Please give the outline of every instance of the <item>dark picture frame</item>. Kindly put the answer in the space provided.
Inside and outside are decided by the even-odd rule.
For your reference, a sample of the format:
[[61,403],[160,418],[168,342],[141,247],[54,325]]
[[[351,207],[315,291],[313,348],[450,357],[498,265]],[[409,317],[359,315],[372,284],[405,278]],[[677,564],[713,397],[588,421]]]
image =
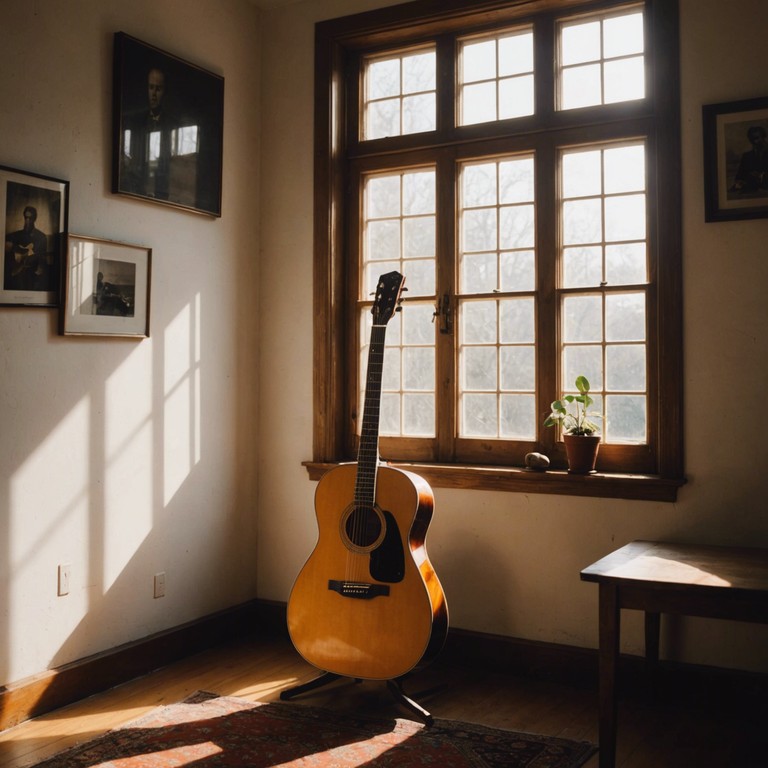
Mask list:
[[0,166],[0,214],[3,218],[3,236],[4,246],[3,269],[0,287],[0,306],[26,306],[57,307],[60,299],[60,277],[65,234],[67,230],[69,191],[69,182],[27,171]]
[[702,114],[704,147],[705,217],[706,222],[768,218],[768,97],[702,106]]
[[113,157],[112,192],[217,217],[221,216],[224,78],[119,31],[114,39]]
[[67,238],[64,295],[60,316],[60,332],[64,335],[89,335],[149,338],[151,270],[152,248],[70,233]]

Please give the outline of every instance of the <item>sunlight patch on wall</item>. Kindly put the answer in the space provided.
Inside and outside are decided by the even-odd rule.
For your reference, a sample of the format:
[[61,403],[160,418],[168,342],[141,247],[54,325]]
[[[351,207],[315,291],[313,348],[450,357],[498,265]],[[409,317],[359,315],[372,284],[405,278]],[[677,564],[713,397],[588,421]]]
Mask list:
[[199,367],[200,363],[200,296],[198,293],[193,303],[184,307],[169,324],[164,333],[164,402],[163,424],[164,446],[164,485],[163,500],[166,505],[177,492],[201,456],[200,437],[200,418],[201,408]]
[[152,416],[152,379],[145,373],[151,369],[153,346],[149,343],[140,344],[106,381],[105,396],[104,442],[106,458],[104,492],[104,587],[105,591],[114,583],[153,527],[153,486],[154,476]]

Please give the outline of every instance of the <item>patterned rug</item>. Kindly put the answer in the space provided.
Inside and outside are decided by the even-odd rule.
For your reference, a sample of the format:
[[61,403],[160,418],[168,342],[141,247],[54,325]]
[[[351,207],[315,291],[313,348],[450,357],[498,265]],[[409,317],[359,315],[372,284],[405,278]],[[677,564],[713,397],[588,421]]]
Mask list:
[[592,744],[495,729],[454,721],[436,719],[431,727],[405,719],[370,718],[297,704],[252,702],[198,691],[182,703],[161,707],[140,719],[37,764],[37,768],[167,768],[183,766],[194,768],[354,768],[373,766],[409,768],[577,768],[596,752]]

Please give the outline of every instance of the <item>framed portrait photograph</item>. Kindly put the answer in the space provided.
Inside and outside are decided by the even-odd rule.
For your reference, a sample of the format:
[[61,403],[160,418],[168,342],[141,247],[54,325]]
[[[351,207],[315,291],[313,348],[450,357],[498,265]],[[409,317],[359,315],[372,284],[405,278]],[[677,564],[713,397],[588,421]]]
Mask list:
[[113,192],[219,217],[221,213],[224,81],[221,77],[119,31],[114,39],[113,171],[111,180]]
[[61,267],[65,234],[67,226],[69,182],[29,172],[0,166],[0,212],[3,217],[4,255],[2,284],[0,288],[0,305],[55,307],[59,305]]
[[80,235],[69,234],[67,238],[64,297],[61,314],[61,332],[65,335],[92,335],[130,337],[149,337],[151,263],[152,252],[150,248]]
[[704,150],[705,190],[705,220],[710,222],[768,217],[768,97],[717,104],[704,105],[702,109]]

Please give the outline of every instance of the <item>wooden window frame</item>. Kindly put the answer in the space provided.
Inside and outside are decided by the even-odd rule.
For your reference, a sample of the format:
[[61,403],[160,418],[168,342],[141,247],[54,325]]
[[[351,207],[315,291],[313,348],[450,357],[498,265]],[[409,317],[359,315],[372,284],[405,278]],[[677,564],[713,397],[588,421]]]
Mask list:
[[[488,27],[518,23],[544,11],[543,23],[554,24],[554,14],[588,12],[616,6],[616,2],[577,2],[573,0],[440,0],[419,0],[406,4],[318,23],[315,38],[314,348],[314,407],[313,458],[305,463],[311,479],[316,479],[337,462],[355,460],[349,435],[354,433],[354,414],[349,412],[347,393],[354,379],[348,370],[350,336],[358,320],[354,310],[358,296],[352,296],[346,258],[350,224],[345,217],[347,196],[358,193],[347,174],[348,161],[363,154],[357,136],[347,129],[346,104],[357,104],[359,93],[345,91],[349,68],[361,52],[419,43],[432,35],[437,42],[438,69],[452,66],[452,45],[445,44],[445,33],[463,33],[470,17],[474,26],[479,18]],[[658,162],[649,164],[657,231],[650,234],[664,251],[656,261],[649,292],[649,327],[657,335],[656,356],[648,361],[650,396],[656,400],[655,418],[648,430],[656,430],[656,460],[651,472],[622,473],[619,461],[608,461],[597,475],[575,476],[564,471],[528,472],[521,466],[487,466],[479,462],[445,463],[406,462],[394,464],[416,471],[434,486],[666,501],[676,501],[678,488],[684,484],[682,401],[682,290],[678,20],[677,0],[645,0],[646,27],[653,41],[653,55],[646,62],[648,97],[639,103],[598,106],[592,141],[611,140],[611,120],[604,120],[608,111],[616,121],[637,120],[639,126],[654,124],[643,133],[654,143]],[[385,153],[390,149],[418,148],[419,134],[366,141],[366,152]],[[535,48],[537,77],[554,77],[541,44]],[[545,117],[555,129],[568,128],[569,114],[550,109]],[[503,122],[492,129],[506,152],[512,145]],[[553,458],[562,450],[552,433],[541,446]],[[451,129],[438,123],[436,142],[451,146]],[[471,125],[459,128],[466,138],[481,129]],[[454,94],[449,87],[437,96],[454,102]],[[516,118],[516,124],[524,129],[525,118]],[[666,118],[653,122],[649,112]],[[664,173],[662,184],[654,176]],[[548,381],[548,392],[556,384]]]

